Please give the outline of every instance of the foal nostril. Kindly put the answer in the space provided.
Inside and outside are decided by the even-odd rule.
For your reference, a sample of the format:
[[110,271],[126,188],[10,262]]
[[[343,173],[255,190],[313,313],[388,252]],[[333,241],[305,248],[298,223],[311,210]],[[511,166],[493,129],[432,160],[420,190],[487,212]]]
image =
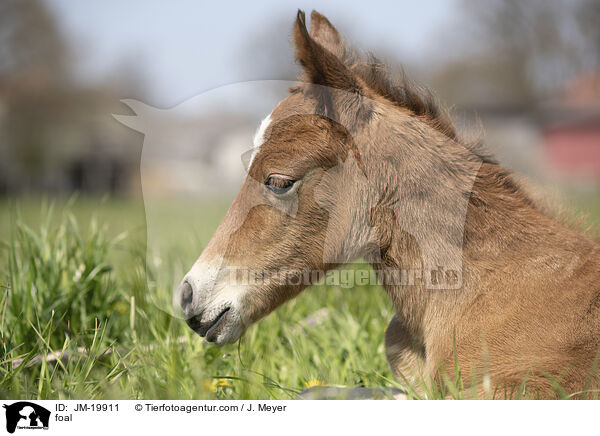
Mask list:
[[180,285],[179,289],[181,300],[181,306],[184,311],[185,311],[187,307],[191,304],[193,296],[193,290],[190,284],[186,281],[185,281]]

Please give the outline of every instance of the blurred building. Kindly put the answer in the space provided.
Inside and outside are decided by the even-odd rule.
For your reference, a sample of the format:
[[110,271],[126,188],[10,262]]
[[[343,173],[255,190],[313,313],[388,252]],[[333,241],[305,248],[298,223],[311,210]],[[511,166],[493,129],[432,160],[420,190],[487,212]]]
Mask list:
[[600,184],[600,73],[587,73],[576,76],[562,85],[553,97],[539,101],[536,105],[525,106],[508,102],[472,100],[459,106],[458,114],[463,133],[481,136],[487,148],[491,150],[501,163],[517,173],[530,179],[536,184],[588,188],[597,188]]
[[544,153],[551,171],[558,177],[584,183],[600,183],[600,72],[582,74],[567,83],[560,94],[560,98],[547,105],[541,116],[542,126],[541,133]]
[[[138,113],[137,117],[147,117],[143,124],[150,130],[144,132],[143,146],[140,164],[141,182],[145,196],[168,196],[172,195],[195,196],[199,195],[232,194],[238,191],[245,175],[244,157],[251,150],[253,134],[256,128],[256,123],[252,118],[241,113],[221,113],[178,116],[169,115],[172,110],[153,110],[144,114]],[[131,126],[137,129],[141,127]]]

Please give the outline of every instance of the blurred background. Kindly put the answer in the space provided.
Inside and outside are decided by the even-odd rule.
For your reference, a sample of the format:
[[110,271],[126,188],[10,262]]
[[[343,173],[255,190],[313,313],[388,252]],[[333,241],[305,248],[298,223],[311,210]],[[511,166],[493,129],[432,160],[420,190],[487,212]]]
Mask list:
[[[323,12],[349,41],[362,50],[372,51],[395,68],[404,68],[411,79],[432,89],[451,110],[463,136],[480,136],[505,166],[526,177],[534,190],[585,217],[575,224],[600,233],[600,0],[463,0],[336,2],[327,0],[267,2],[150,1],[0,0],[0,398],[294,398],[303,388],[319,384],[355,386],[394,386],[383,348],[383,331],[395,311],[381,288],[314,286],[250,329],[239,344],[219,349],[203,343],[180,319],[171,316],[173,290],[206,245],[240,185],[245,173],[243,163],[258,124],[282,97],[297,74],[290,37],[297,9]],[[64,363],[47,370],[45,363],[59,355]]]
[[[116,121],[111,114],[131,114],[120,99],[135,99],[157,108],[171,108],[208,90],[231,83],[267,79],[295,79],[297,72],[289,35],[297,8],[318,10],[330,18],[347,40],[363,50],[373,51],[395,67],[403,67],[412,79],[433,89],[452,110],[464,133],[483,128],[484,140],[505,165],[543,185],[596,193],[600,180],[600,2],[596,0],[518,0],[397,2],[372,2],[341,5],[331,1],[255,2],[245,3],[178,1],[173,2],[113,1],[87,3],[63,0],[4,0],[0,6],[0,194],[11,197],[27,194],[110,193],[116,196],[140,197],[141,193],[139,168],[143,136]],[[235,112],[227,111],[201,119],[191,117],[178,122],[194,127],[192,139],[189,129],[173,128],[170,132],[172,143],[193,141],[201,151],[200,171],[212,171],[216,164],[241,166],[239,159],[215,158],[226,148],[230,157],[248,150],[256,123],[266,114],[251,106]],[[230,179],[220,187],[231,194],[237,189],[241,171],[226,171]],[[156,170],[167,187],[172,169]]]

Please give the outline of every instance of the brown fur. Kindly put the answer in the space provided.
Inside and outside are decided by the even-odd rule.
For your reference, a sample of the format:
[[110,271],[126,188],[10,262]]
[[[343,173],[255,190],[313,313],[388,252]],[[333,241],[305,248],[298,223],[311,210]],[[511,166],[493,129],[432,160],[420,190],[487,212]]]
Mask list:
[[[397,311],[386,332],[387,356],[394,374],[409,381],[424,377],[437,381],[454,376],[455,362],[459,365],[463,382],[494,398],[510,397],[528,376],[526,395],[554,398],[553,382],[570,393],[599,388],[599,381],[593,367],[600,345],[600,245],[543,214],[522,190],[512,176],[477,146],[462,143],[447,114],[429,94],[418,91],[405,80],[395,84],[376,60],[361,62],[344,44],[336,29],[321,15],[313,11],[311,32],[306,31],[304,14],[299,12],[294,31],[297,58],[304,68],[303,80],[274,111],[265,142],[250,167],[248,178],[202,257],[221,255],[231,264],[242,264],[258,270],[287,267],[299,270],[331,269],[339,263],[325,264],[322,256],[328,232],[353,228],[352,236],[360,245],[347,244],[341,235],[337,249],[346,262],[363,255],[380,271],[420,267],[443,248],[451,262],[462,262],[462,285],[460,289],[430,290],[421,285],[406,286],[383,283]],[[297,213],[292,217],[264,204],[250,209],[248,215],[240,213],[256,188],[252,181],[264,183],[271,174],[283,174],[297,180]],[[246,327],[301,291],[303,286],[280,286],[272,285],[255,288],[244,296]],[[324,201],[332,207],[326,210],[314,198],[329,169],[354,156],[369,184],[344,183],[328,186]],[[273,205],[290,201],[262,193]],[[466,221],[458,205],[466,201]],[[354,226],[368,221],[368,230]],[[489,387],[482,381],[489,376]]]

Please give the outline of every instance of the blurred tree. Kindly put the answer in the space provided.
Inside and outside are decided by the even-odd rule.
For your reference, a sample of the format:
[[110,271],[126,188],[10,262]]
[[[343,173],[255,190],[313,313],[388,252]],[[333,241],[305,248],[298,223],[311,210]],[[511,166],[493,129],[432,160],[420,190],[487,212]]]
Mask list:
[[[139,159],[139,146],[129,146],[140,143],[136,135],[113,120],[110,114],[121,110],[119,98],[140,96],[144,84],[144,76],[137,65],[135,57],[125,58],[103,77],[91,83],[78,73],[72,49],[51,12],[43,0],[3,0],[0,4],[0,193],[27,190],[62,191],[76,189],[86,189],[98,191],[124,189],[114,179],[115,172],[131,178],[136,163]],[[84,175],[76,178],[75,173]],[[125,175],[123,168],[128,168]]]
[[538,103],[540,99],[550,95],[569,78],[586,67],[598,67],[599,8],[597,0],[530,0],[525,2],[517,0],[492,0],[465,4],[462,24],[468,31],[460,34],[468,36],[465,41],[455,41],[461,48],[461,53],[447,63],[436,79],[437,85],[449,100],[459,104],[492,105],[503,105],[530,108]]
[[587,55],[585,66],[590,69],[596,70],[600,69],[600,1],[596,0],[583,0],[577,12],[577,18],[579,26],[583,36],[582,44],[585,46],[585,52]]
[[10,162],[9,168],[3,168],[4,177],[19,175],[21,185],[39,185],[43,176],[43,166],[47,150],[46,136],[59,117],[63,114],[69,102],[66,90],[68,82],[67,72],[68,60],[68,51],[63,38],[53,18],[43,3],[37,0],[6,0],[0,4],[0,104],[2,108],[0,119],[3,138],[0,153],[6,166]]
[[4,79],[19,76],[19,80],[30,80],[59,83],[64,78],[67,60],[67,52],[64,40],[53,18],[43,3],[37,0],[5,0],[0,6],[0,42],[2,49],[0,60],[0,76]]
[[296,80],[300,69],[293,61],[294,57],[293,44],[291,40],[292,22],[287,15],[278,15],[270,24],[253,32],[241,49],[238,54],[239,69],[244,76],[239,79],[250,80]]

